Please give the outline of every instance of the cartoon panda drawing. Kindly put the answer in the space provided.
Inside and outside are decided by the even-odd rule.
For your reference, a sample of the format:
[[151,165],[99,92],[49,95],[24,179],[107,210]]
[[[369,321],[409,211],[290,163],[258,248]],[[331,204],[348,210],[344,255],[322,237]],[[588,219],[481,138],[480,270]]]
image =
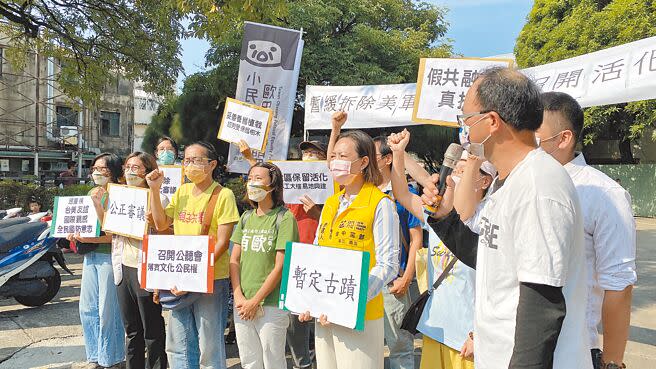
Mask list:
[[274,67],[281,66],[282,62],[282,56],[281,47],[277,44],[273,42],[261,40],[250,40],[248,44],[246,56],[246,60],[251,64],[262,67]]

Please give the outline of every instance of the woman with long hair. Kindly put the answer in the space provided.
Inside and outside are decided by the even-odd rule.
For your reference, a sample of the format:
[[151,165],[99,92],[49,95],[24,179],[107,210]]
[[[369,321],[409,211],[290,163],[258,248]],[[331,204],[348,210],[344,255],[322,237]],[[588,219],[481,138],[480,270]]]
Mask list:
[[251,167],[248,174],[247,191],[247,200],[254,209],[243,212],[231,239],[234,244],[230,261],[230,273],[234,295],[234,314],[236,335],[241,364],[244,369],[254,369],[258,368],[273,369],[286,368],[285,348],[287,328],[289,324],[289,314],[278,307],[279,292],[286,244],[288,241],[297,242],[299,238],[297,223],[292,213],[286,209],[283,199],[283,177],[279,168],[273,164],[260,162]]
[[[66,239],[77,244],[78,253],[84,253],[79,308],[87,359],[90,368],[118,366],[125,358],[125,343],[120,310],[116,303],[117,297],[117,289],[114,283],[111,258],[111,248],[112,236],[101,233],[99,237],[82,237],[78,234],[70,234]],[[95,186],[89,193],[96,205],[96,211],[101,217],[107,204],[106,188],[109,183],[118,183],[122,175],[122,161],[117,155],[109,153],[102,153],[94,158],[91,164],[91,176]]]
[[[399,264],[399,220],[394,202],[377,187],[382,182],[382,176],[377,166],[375,146],[372,138],[362,131],[356,130],[339,134],[329,147],[329,167],[334,179],[343,187],[342,191],[330,197],[324,205],[319,222],[319,229],[315,243],[319,245],[369,252],[370,258],[367,299],[364,331],[358,331],[329,323],[331,317],[321,314],[315,326],[315,345],[318,369],[382,369],[384,361],[384,311],[382,293],[382,288],[397,276]],[[311,320],[308,312],[298,316],[301,321]],[[335,232],[337,228],[346,232]]]

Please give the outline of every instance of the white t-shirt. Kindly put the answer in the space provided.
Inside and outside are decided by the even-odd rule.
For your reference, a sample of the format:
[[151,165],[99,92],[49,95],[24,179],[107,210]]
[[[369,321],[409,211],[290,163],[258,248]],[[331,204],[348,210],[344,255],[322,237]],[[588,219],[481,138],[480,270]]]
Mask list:
[[573,183],[563,167],[540,148],[532,151],[514,168],[501,187],[498,178],[491,188],[497,190],[488,196],[488,200],[481,213],[476,276],[475,355],[476,369],[496,369],[508,367],[513,351],[520,282],[541,284],[562,287],[567,310],[554,355],[554,369],[592,369],[590,350],[586,339],[587,335],[585,318],[587,301],[586,272],[583,238],[583,224],[578,198]]
[[573,181],[580,200],[584,222],[585,244],[588,278],[589,298],[587,308],[587,319],[590,348],[601,348],[598,331],[598,326],[601,321],[601,311],[605,290],[620,291],[636,283],[637,278],[635,261],[636,253],[636,227],[631,206],[631,198],[627,191],[605,174],[586,164],[583,154],[579,154],[569,163],[564,166]]

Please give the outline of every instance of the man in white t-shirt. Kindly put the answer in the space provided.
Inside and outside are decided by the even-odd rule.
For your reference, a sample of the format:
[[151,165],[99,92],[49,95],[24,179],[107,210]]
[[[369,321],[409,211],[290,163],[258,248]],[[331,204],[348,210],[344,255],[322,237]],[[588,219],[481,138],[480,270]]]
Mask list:
[[[521,368],[542,369],[592,369],[592,364],[587,341],[580,339],[586,335],[585,313],[587,298],[585,259],[583,241],[583,223],[577,195],[571,179],[561,165],[541,149],[536,149],[534,132],[541,125],[543,114],[540,89],[528,78],[515,70],[504,68],[492,68],[481,73],[467,93],[458,121],[468,137],[470,149],[474,148],[496,167],[499,175],[492,186],[480,218],[481,236],[465,226],[451,206],[452,189],[448,191],[437,212],[431,215],[439,220],[431,225],[448,248],[463,262],[476,267],[475,348],[475,364],[477,369]],[[426,204],[435,204],[438,198],[436,193],[427,190],[422,198]]]
[[[632,294],[632,288],[637,279],[635,262],[636,248],[636,228],[631,206],[631,198],[627,191],[611,178],[586,164],[583,154],[575,152],[576,145],[580,140],[584,122],[583,111],[575,99],[565,93],[555,92],[543,93],[544,115],[542,126],[535,132],[541,147],[563,165],[574,182],[581,204],[584,221],[586,260],[587,258],[589,299],[587,305],[587,320],[589,343],[595,369],[618,369],[622,367],[623,356],[629,332]],[[597,326],[602,323],[604,331],[603,346],[601,346]]]

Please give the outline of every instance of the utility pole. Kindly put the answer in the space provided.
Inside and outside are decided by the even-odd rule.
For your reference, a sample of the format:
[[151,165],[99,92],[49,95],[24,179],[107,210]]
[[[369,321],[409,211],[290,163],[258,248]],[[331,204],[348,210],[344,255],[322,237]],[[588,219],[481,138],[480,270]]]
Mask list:
[[39,177],[39,136],[40,132],[39,128],[40,108],[39,110],[40,98],[40,61],[38,49],[35,51],[36,63],[36,74],[35,103],[35,136],[34,159],[34,176]]

